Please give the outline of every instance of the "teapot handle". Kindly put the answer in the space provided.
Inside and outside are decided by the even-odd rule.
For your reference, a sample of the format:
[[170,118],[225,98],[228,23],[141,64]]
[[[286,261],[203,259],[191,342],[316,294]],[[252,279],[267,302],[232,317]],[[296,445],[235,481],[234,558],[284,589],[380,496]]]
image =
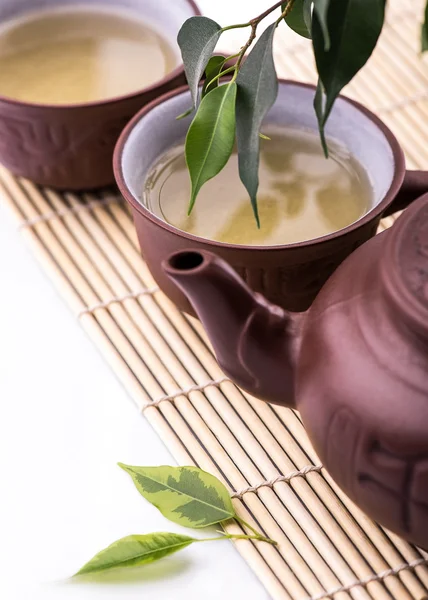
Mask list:
[[414,201],[424,194],[428,192],[428,171],[413,171],[407,170],[405,176],[404,181],[402,186],[396,197],[383,214],[383,217],[387,217],[396,212],[405,209]]

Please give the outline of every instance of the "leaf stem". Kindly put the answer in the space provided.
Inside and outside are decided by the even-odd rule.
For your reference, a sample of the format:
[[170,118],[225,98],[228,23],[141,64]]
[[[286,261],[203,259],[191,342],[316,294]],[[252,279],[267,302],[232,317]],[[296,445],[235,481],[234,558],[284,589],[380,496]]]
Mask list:
[[206,89],[207,89],[216,81],[222,77],[233,71],[235,71],[235,65],[232,66],[221,72],[211,80],[210,81],[207,85]]
[[263,536],[257,535],[232,534],[231,534],[222,533],[221,537],[206,538],[198,539],[193,540],[196,542],[207,542],[218,541],[226,539],[247,540],[264,541],[262,542],[268,543],[272,545],[277,545],[277,542]]
[[239,516],[235,515],[235,520],[243,526],[251,531],[256,535],[260,537],[264,537],[251,525],[241,518]]
[[229,56],[225,57],[224,64],[225,64],[229,61],[234,59],[235,58],[239,57],[240,52],[238,52],[234,54]]
[[222,33],[226,31],[239,28],[243,28],[251,26],[251,24],[250,22],[246,22],[248,23],[237,24],[224,27],[221,30]]
[[227,539],[235,539],[239,540],[239,539],[260,541],[271,544],[272,545],[279,545],[276,541],[261,535],[256,535],[232,534],[223,534],[223,537]]

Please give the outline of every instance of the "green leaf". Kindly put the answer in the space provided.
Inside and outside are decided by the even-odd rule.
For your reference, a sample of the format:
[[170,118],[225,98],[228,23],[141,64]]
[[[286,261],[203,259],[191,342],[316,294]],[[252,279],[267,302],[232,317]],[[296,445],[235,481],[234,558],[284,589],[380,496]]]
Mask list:
[[115,542],[97,554],[76,573],[75,576],[100,572],[120,567],[132,567],[139,566],[153,562],[172,554],[199,540],[187,536],[173,533],[153,533],[144,535],[131,535],[123,538]]
[[212,79],[219,75],[223,67],[227,57],[221,56],[212,56],[209,61],[206,67],[205,72],[206,77],[202,91],[202,98],[210,91],[219,85],[219,81],[218,79],[207,89]]
[[260,226],[257,205],[257,195],[259,184],[260,140],[259,134],[263,119],[275,102],[278,92],[278,83],[273,56],[273,41],[276,27],[274,23],[263,32],[240,71],[237,79],[238,87],[236,117],[237,135],[240,179],[249,193],[257,225]]
[[138,491],[162,513],[166,518],[182,526],[196,528],[205,527],[235,517],[235,512],[228,492],[224,485],[214,476],[195,467],[173,467],[169,466],[153,467],[136,467],[119,464],[120,467],[130,474]]
[[324,50],[327,52],[330,48],[330,36],[328,27],[327,22],[327,18],[330,0],[314,0],[314,11],[317,16],[322,33],[324,42]]
[[[311,39],[312,4],[313,0],[295,0],[294,4],[289,14],[284,20],[291,29],[301,36],[306,38]],[[287,3],[284,3],[281,8],[283,12],[286,7]]]
[[424,22],[422,26],[422,52],[424,52],[428,50],[428,2],[425,9],[425,15]]
[[185,21],[179,32],[177,40],[180,47],[186,75],[189,85],[192,97],[194,107],[198,105],[199,84],[209,60],[215,48],[221,33],[221,28],[219,24],[208,18],[199,16],[195,16]]
[[325,157],[328,158],[329,156],[329,152],[325,136],[325,130],[323,121],[324,107],[324,92],[321,80],[318,81],[318,82],[314,99],[314,107],[318,122],[321,142]]
[[185,146],[186,161],[191,178],[192,188],[189,210],[189,215],[192,210],[198,194],[202,186],[209,180],[214,177],[224,168],[232,153],[235,138],[236,124],[235,115],[236,105],[237,85],[234,81],[216,88],[202,99],[197,113],[188,130]]
[[317,10],[314,14],[312,32],[315,57],[319,76],[324,88],[326,97],[322,120],[323,127],[327,120],[336,99],[341,91],[352,79],[365,64],[374,50],[383,26],[386,0],[329,0],[327,24],[330,38],[330,48],[325,50],[323,31]]

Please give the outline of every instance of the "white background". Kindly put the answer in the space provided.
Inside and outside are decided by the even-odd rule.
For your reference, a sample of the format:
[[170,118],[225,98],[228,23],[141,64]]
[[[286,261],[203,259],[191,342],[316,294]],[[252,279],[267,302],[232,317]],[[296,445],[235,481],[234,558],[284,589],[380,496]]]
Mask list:
[[[119,574],[115,572],[83,583],[66,579],[95,553],[116,539],[132,533],[180,529],[167,521],[137,493],[127,475],[116,466],[117,462],[148,465],[175,464],[163,444],[134,406],[26,248],[9,213],[2,207],[0,211],[0,472],[0,598],[7,600],[126,600],[147,598],[151,600],[241,599],[266,600],[268,595],[229,541],[202,544],[153,565]],[[262,0],[244,3],[206,0],[199,3],[204,12],[224,25],[254,16],[267,4]]]

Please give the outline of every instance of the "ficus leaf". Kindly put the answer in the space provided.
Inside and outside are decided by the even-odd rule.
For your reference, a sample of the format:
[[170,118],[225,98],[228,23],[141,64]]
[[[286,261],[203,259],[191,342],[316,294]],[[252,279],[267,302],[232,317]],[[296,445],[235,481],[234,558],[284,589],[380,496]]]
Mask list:
[[78,571],[74,576],[100,572],[119,567],[133,567],[151,563],[174,553],[188,546],[197,540],[188,536],[172,533],[153,533],[144,535],[131,535],[123,538],[115,542],[97,554]]
[[236,118],[239,166],[240,177],[249,194],[257,223],[260,227],[257,205],[257,194],[259,185],[260,139],[259,134],[264,117],[273,105],[277,97],[278,91],[278,83],[273,56],[273,42],[276,25],[272,24],[263,33],[240,70],[237,80],[238,86]]
[[205,77],[206,77],[202,91],[202,98],[210,91],[219,85],[218,78],[208,89],[208,85],[211,83],[212,79],[219,75],[224,65],[226,58],[220,55],[218,56],[212,56],[209,61],[206,67],[205,72]]
[[424,22],[422,26],[422,52],[424,52],[428,50],[428,2],[425,9],[425,11]]
[[324,43],[324,48],[326,52],[330,49],[330,36],[327,21],[327,17],[329,8],[330,0],[314,0],[314,7],[313,9],[317,16],[320,27],[322,32]]
[[322,127],[324,127],[336,99],[343,88],[358,72],[365,64],[374,50],[383,26],[386,0],[329,0],[327,24],[330,40],[330,46],[327,51],[325,48],[323,31],[317,10],[313,16],[312,34],[315,57],[319,76],[325,91],[325,104],[323,110]]
[[119,464],[132,478],[139,492],[163,514],[168,519],[182,526],[196,528],[205,527],[235,517],[235,512],[228,492],[224,485],[214,476],[195,467],[173,467],[169,466],[153,467],[136,467]]
[[192,210],[198,194],[202,186],[209,180],[217,175],[224,167],[231,156],[235,139],[236,123],[235,111],[236,105],[237,85],[235,81],[216,88],[205,96],[202,100],[197,113],[189,128],[186,139],[185,148],[186,161],[189,171],[192,185],[192,189],[189,210],[189,215]]
[[325,135],[325,130],[323,121],[324,111],[324,100],[325,100],[323,87],[320,79],[318,82],[314,99],[314,107],[318,122],[320,134],[321,142],[325,157],[327,158],[329,157],[329,153]]
[[[288,26],[299,35],[306,38],[311,39],[312,4],[313,0],[295,0],[292,8],[289,14],[284,19]],[[284,3],[281,8],[283,12],[288,4]]]
[[209,18],[200,16],[195,16],[186,20],[179,32],[177,40],[181,50],[185,71],[192,97],[194,107],[198,105],[199,84],[209,60],[215,48],[221,33],[221,28],[219,24]]

